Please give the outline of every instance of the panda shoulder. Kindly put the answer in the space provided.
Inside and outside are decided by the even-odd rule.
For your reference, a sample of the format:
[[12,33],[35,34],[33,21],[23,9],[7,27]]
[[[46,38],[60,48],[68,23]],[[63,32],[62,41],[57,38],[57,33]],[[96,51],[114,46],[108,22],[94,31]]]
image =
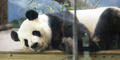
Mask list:
[[101,16],[114,16],[119,15],[120,11],[120,8],[116,7],[114,7],[110,6],[112,7],[107,7],[104,11]]

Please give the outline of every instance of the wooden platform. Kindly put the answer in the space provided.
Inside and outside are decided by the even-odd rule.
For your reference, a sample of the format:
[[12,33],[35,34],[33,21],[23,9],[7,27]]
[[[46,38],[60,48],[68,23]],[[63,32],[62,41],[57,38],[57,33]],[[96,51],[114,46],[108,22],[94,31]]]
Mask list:
[[[55,50],[50,50],[52,51],[47,51],[43,53],[38,53],[26,52],[18,51],[14,52],[16,51],[12,52],[0,52],[0,60],[72,60],[72,55],[68,54],[64,54],[63,52]],[[103,51],[91,53],[90,56],[91,60],[120,60],[120,50],[110,50],[108,51]],[[79,56],[79,60],[82,60],[84,57],[81,53]]]
[[[46,52],[40,53],[26,52],[22,50],[22,45],[21,47],[20,42],[15,42],[11,39],[10,34],[10,33],[12,30],[17,31],[17,29],[9,29],[11,30],[0,31],[0,60],[70,60],[72,59],[72,55],[68,54],[64,54],[62,51],[56,50],[44,51]],[[90,56],[91,60],[120,60],[120,50],[106,50],[108,51],[103,51],[95,52],[91,53]],[[84,58],[84,55],[82,54],[79,55],[79,60],[84,60],[81,58]]]

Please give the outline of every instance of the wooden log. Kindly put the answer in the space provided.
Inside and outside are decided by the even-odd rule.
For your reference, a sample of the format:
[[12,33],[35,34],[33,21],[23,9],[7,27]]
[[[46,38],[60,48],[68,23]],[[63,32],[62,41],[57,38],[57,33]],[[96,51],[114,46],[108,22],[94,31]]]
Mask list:
[[8,23],[8,0],[1,0],[0,3],[0,25],[4,25]]
[[11,24],[7,24],[5,25],[0,25],[0,31],[7,30],[13,28],[13,25]]

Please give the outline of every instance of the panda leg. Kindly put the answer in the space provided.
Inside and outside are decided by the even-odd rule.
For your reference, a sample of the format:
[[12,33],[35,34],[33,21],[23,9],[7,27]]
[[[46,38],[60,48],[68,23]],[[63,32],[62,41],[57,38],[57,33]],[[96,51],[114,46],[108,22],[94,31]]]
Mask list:
[[111,26],[107,21],[108,20],[102,19],[101,19],[97,25],[95,31],[93,39],[94,38],[98,37],[96,38],[99,40],[98,43],[100,47],[101,51],[102,50],[110,49],[111,47],[113,36]]
[[120,36],[119,34],[120,32],[120,27],[119,29],[120,23],[120,14],[117,12],[120,12],[120,11],[114,8],[109,8],[105,10],[102,14],[99,21],[98,22],[97,26],[96,27],[94,36],[98,37],[100,41],[99,40],[99,44],[102,50],[103,49],[112,49],[116,46],[113,45],[117,43],[117,39],[118,41],[119,39],[120,38],[115,36]]
[[62,43],[60,44],[59,49],[65,52],[66,53],[72,54],[73,45],[72,47],[73,43],[72,45],[72,38],[68,37],[63,37],[62,39]]
[[108,36],[101,35],[104,36],[104,37],[99,38],[102,40],[99,41],[99,45],[101,50],[108,50],[113,48],[113,41],[111,37],[111,36],[106,35]]

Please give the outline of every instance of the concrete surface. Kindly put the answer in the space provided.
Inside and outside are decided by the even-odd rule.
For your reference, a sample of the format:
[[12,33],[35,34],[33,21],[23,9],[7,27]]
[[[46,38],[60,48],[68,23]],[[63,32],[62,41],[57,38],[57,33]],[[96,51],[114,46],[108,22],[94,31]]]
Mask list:
[[22,49],[22,47],[20,43],[21,42],[14,42],[11,38],[10,34],[12,30],[17,31],[17,29],[13,28],[12,29],[1,31],[0,32],[0,51],[14,51]]

